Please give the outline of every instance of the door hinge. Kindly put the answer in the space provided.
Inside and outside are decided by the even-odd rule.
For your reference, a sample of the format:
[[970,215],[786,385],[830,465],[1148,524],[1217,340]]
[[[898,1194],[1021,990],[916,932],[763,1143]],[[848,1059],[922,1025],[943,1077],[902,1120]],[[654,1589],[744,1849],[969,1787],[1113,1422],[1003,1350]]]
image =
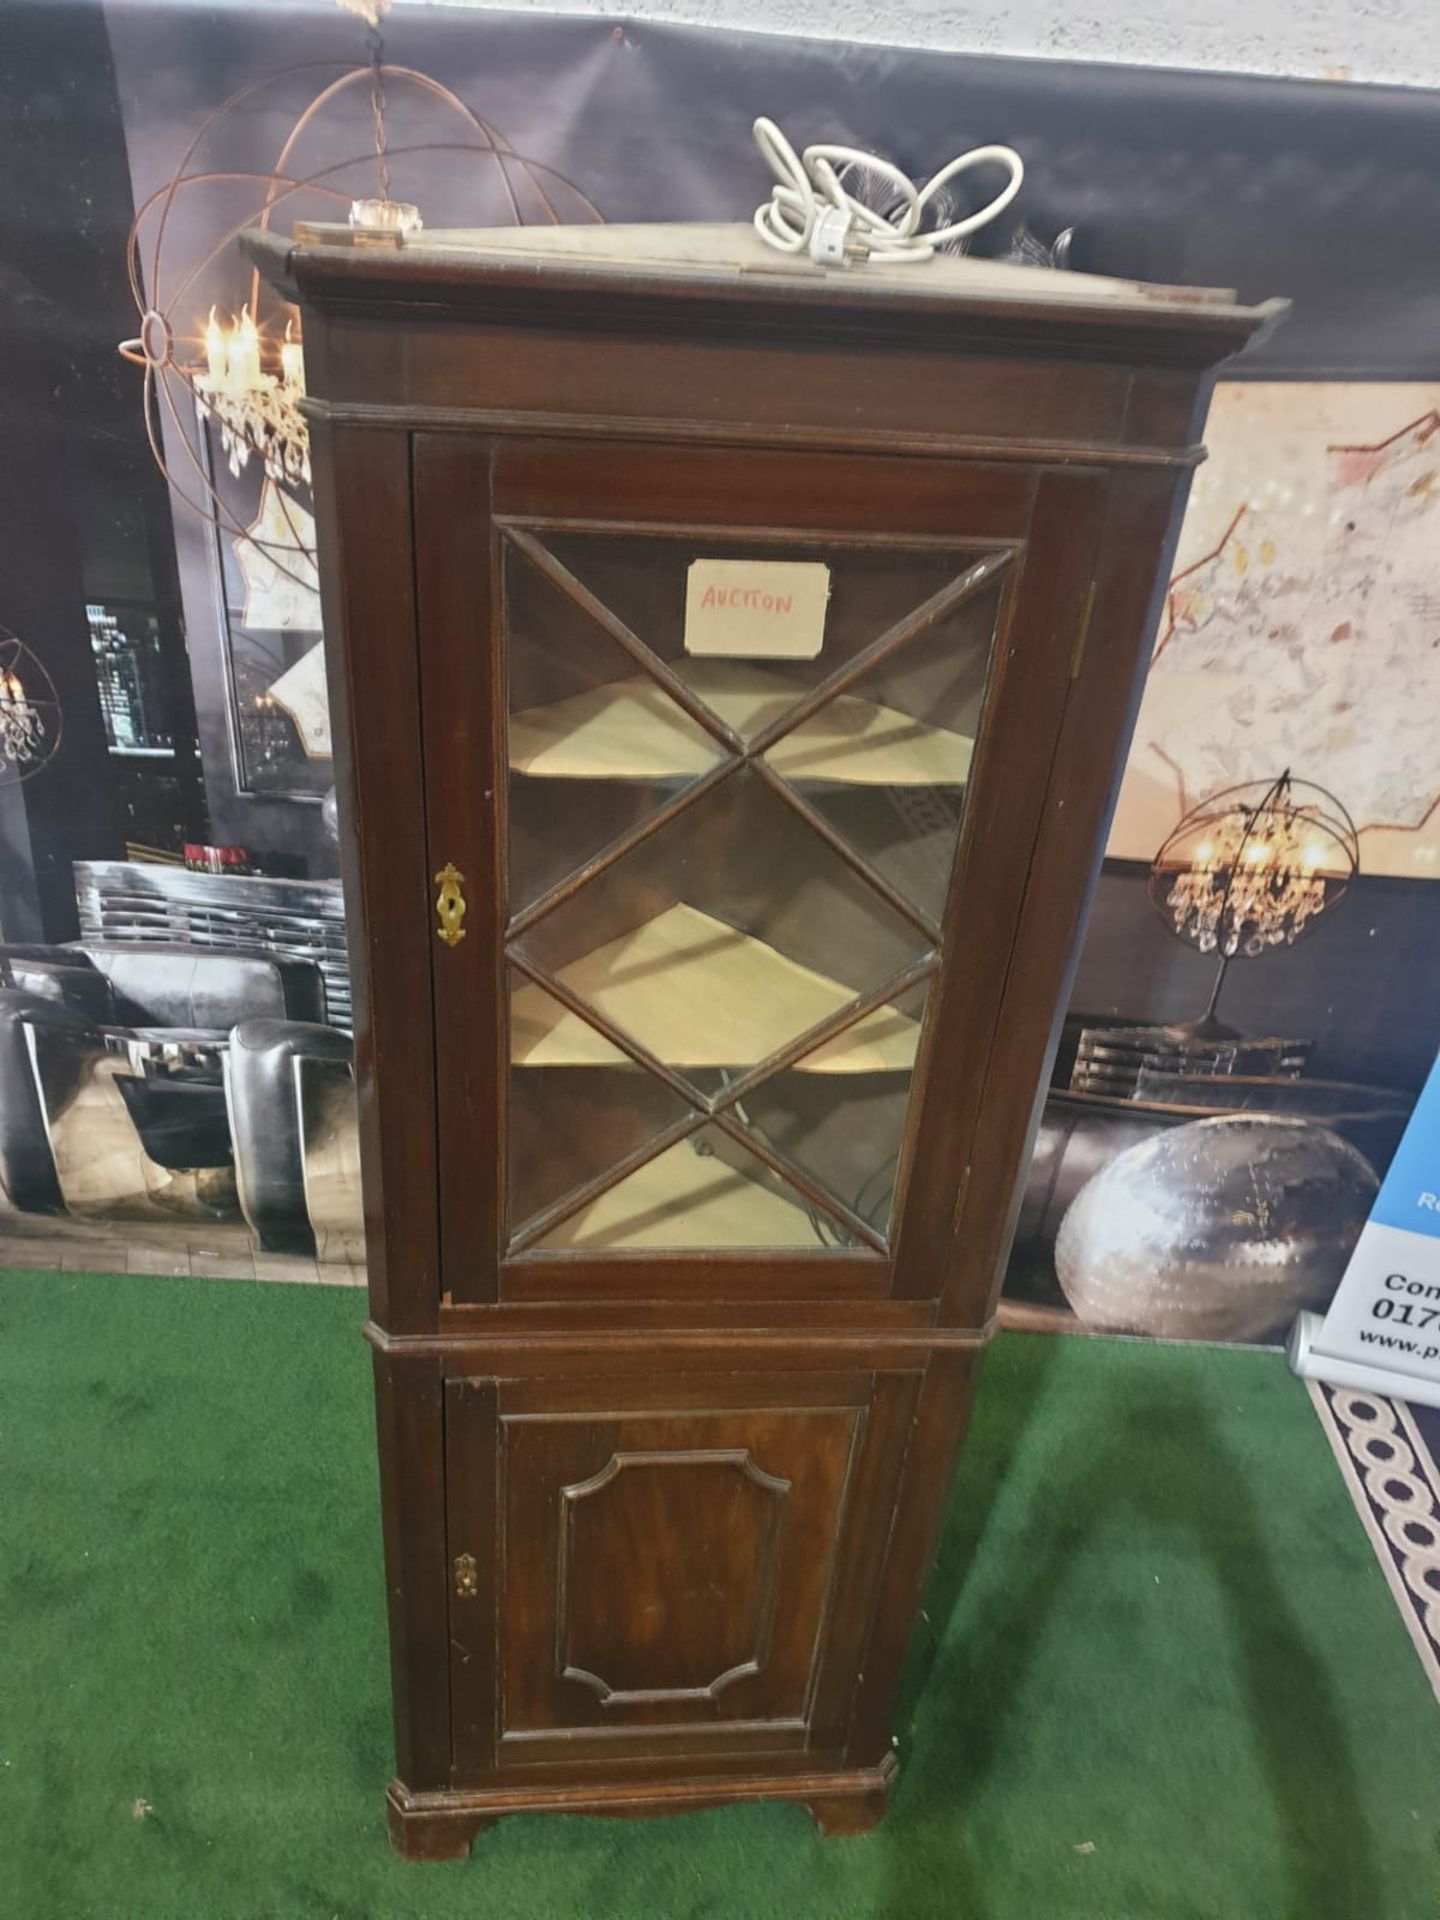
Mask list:
[[466,903],[463,891],[464,875],[449,862],[435,874],[435,882],[439,890],[436,897],[435,906],[438,919],[437,936],[445,945],[454,948],[465,936],[463,922],[466,911]]
[[454,1590],[458,1597],[473,1597],[479,1591],[479,1583],[477,1563],[474,1557],[468,1554],[461,1554],[454,1559],[452,1567]]

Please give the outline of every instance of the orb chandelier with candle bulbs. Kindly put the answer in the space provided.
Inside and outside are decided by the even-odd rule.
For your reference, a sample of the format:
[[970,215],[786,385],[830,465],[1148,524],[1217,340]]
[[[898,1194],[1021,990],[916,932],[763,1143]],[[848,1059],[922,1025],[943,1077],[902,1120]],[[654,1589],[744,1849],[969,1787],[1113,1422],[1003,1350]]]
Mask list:
[[1185,815],[1152,860],[1148,885],[1150,902],[1173,935],[1205,954],[1218,956],[1218,971],[1204,1015],[1176,1030],[1201,1039],[1236,1037],[1217,1019],[1215,1010],[1229,963],[1237,957],[1254,958],[1274,948],[1293,945],[1339,902],[1359,868],[1359,836],[1349,813],[1331,793],[1286,771],[1275,778],[1236,785],[1216,793]]
[[62,710],[50,675],[34,652],[9,630],[0,625],[0,785],[19,784],[44,769],[59,748],[62,730]]
[[[454,224],[599,221],[600,215],[582,192],[552,168],[515,152],[506,138],[436,79],[386,60],[380,24],[389,0],[337,0],[366,24],[366,60],[294,66],[240,88],[201,124],[172,178],[139,207],[128,246],[131,288],[140,316],[139,333],[119,347],[123,356],[144,370],[143,406],[150,447],[176,498],[243,547],[247,544],[302,590],[314,580],[313,521],[305,501],[311,483],[300,319],[292,307],[262,312],[259,276],[243,265],[236,242],[241,231],[281,221],[347,219],[354,227],[413,233],[424,224],[419,206],[394,196],[391,171],[402,167],[410,178],[434,155],[436,187]],[[224,167],[227,122],[238,112],[260,114],[298,91],[303,96],[269,174]],[[363,103],[369,138],[357,146],[350,102]],[[270,508],[253,498],[256,472],[277,491]],[[406,128],[404,138],[393,137],[397,111]]]

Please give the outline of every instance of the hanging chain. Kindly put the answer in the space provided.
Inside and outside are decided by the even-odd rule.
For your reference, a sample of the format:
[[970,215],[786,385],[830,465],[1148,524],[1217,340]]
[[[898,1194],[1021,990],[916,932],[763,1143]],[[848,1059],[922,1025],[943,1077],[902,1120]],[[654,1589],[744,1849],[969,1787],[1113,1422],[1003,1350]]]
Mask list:
[[374,126],[374,135],[379,181],[379,197],[384,202],[390,202],[390,172],[385,115],[386,109],[383,62],[384,48],[383,36],[377,25],[371,25],[367,31],[366,42],[370,58],[371,101]]

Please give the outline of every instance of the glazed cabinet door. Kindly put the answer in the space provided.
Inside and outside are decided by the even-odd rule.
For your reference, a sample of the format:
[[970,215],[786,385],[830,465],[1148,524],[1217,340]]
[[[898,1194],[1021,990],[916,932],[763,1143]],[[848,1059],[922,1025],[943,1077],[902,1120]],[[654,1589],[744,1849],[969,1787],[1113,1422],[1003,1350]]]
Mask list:
[[933,1289],[937,1276],[903,1272],[909,1214],[954,1206],[962,1158],[910,1178],[928,1104],[953,1102],[956,1074],[978,1086],[1039,816],[1098,527],[1101,482],[1090,476],[888,459],[422,439],[416,445],[416,543],[429,838],[437,896],[434,954],[443,1272],[452,1299],[880,1296]]
[[445,1399],[452,1729],[457,1784],[512,1770],[666,1756],[682,1768],[749,1753],[796,1766],[840,1755],[920,1375],[916,1373],[703,1373],[668,1379],[450,1380]]

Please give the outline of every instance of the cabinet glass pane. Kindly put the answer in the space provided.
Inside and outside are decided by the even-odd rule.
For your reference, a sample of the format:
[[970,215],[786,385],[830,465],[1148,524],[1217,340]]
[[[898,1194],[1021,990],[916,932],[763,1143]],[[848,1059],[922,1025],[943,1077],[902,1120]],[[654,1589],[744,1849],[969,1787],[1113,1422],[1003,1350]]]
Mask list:
[[868,1225],[882,1241],[888,1239],[912,1077],[925,1017],[928,983],[906,991],[871,1017],[868,1039],[855,1029],[838,1035],[745,1091],[737,1075],[721,1072],[705,1080],[706,1090],[743,1129],[755,1148],[778,1160],[811,1190],[812,1247],[863,1246],[862,1227]]
[[[1004,565],[1004,553],[796,540],[764,542],[734,534],[705,532],[684,539],[595,534],[546,534],[545,551],[588,603],[599,603],[710,706],[743,740],[750,741],[807,693],[975,569],[986,575]],[[824,567],[828,574],[821,649],[811,658],[753,652],[710,655],[687,643],[687,602],[694,563],[721,567],[705,577],[725,596],[754,594],[752,638],[757,648],[775,644],[774,629],[787,624],[782,602],[797,583],[767,572],[776,566]]]
[[894,648],[868,672],[781,738],[764,755],[765,762],[882,877],[937,925],[942,916],[959,833],[992,644],[999,617],[1004,576],[997,574],[941,617]]
[[728,1248],[812,1251],[820,1244],[810,1203],[730,1135],[715,1126],[704,1127],[667,1149],[554,1229],[537,1244],[545,1250],[573,1249],[599,1251],[674,1250]]
[[516,533],[506,555],[511,952],[509,1226],[512,1248],[604,1251],[719,1248],[883,1251],[888,1243],[913,1077],[1004,583],[1005,553],[704,534],[656,536]]
[[[576,1018],[553,997],[512,968],[510,975],[511,1066],[508,1111],[508,1199],[512,1238],[536,1227],[556,1204],[602,1180],[694,1114],[694,1104],[676,1095],[665,1083]],[[568,1044],[556,1039],[569,1028]]]
[[[926,957],[929,937],[895,910],[751,769],[742,767],[541,917],[515,939],[514,950],[683,1077],[695,1068],[753,1066]],[[594,1031],[574,1012],[542,1043],[540,1059],[555,1062],[592,1047]],[[852,1041],[876,1033],[878,1054],[887,1061],[896,1048],[885,1016],[876,1012],[850,1036]]]
[[685,712],[596,619],[525,557],[509,548],[504,572],[509,704],[509,877],[511,910],[533,903],[596,854],[651,816],[700,775],[725,760],[725,749]]

